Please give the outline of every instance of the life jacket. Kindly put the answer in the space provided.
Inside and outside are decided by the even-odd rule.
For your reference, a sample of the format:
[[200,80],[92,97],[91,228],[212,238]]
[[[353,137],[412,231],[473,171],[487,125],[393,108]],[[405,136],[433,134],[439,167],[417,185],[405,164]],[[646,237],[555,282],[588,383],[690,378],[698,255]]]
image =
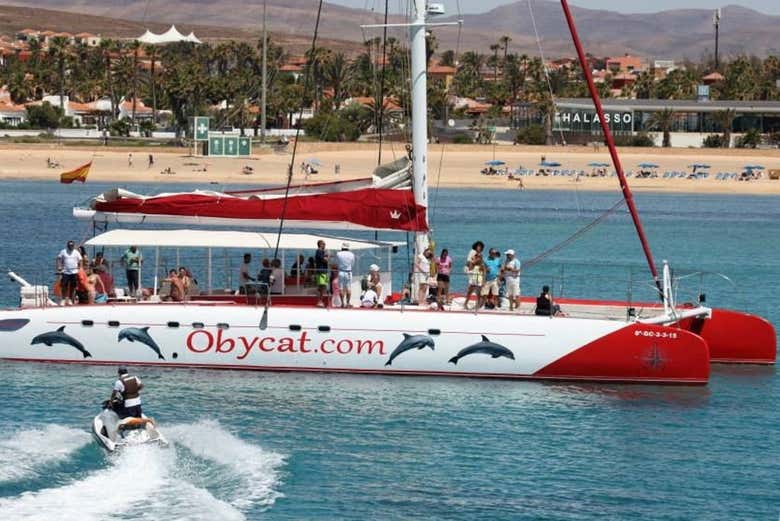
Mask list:
[[137,377],[133,376],[125,375],[120,378],[124,386],[123,397],[125,401],[135,398],[138,398],[140,389],[140,386]]

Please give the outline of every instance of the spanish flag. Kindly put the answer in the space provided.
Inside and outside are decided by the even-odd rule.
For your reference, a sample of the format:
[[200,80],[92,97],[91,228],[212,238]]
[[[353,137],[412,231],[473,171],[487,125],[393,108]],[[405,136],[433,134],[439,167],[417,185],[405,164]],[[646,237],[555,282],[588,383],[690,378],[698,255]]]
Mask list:
[[85,182],[91,167],[92,161],[89,162],[71,171],[62,173],[60,177],[60,182],[68,184],[72,183],[76,181],[83,183]]

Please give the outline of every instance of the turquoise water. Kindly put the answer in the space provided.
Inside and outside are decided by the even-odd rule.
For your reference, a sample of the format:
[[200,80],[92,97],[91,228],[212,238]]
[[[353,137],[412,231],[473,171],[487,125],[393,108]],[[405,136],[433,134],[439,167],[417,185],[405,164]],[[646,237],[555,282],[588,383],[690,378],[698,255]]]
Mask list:
[[[406,378],[144,369],[146,411],[155,416],[172,443],[171,450],[141,449],[107,457],[88,436],[89,422],[110,389],[113,368],[0,363],[0,516],[4,519],[368,519],[776,519],[780,510],[780,451],[776,443],[780,389],[774,368],[715,366],[710,385],[703,388],[532,383],[440,378]],[[657,259],[668,259],[679,273],[701,270],[728,275],[732,283],[715,275],[686,277],[679,288],[684,298],[706,291],[709,304],[755,312],[780,324],[780,306],[774,303],[780,268],[775,230],[780,214],[777,197],[640,194],[636,197]],[[436,243],[462,258],[473,240],[518,251],[525,260],[568,236],[617,201],[618,193],[483,191],[444,190],[432,195]],[[53,183],[1,182],[1,267],[9,265],[35,282],[49,282],[53,257],[68,238],[82,239],[91,233],[70,217],[70,206],[105,188],[101,185],[63,186]],[[542,283],[552,283],[559,295],[652,298],[640,248],[623,210],[577,242],[524,274],[523,291],[532,295]],[[0,305],[14,305],[19,295],[15,284],[0,281]],[[191,256],[185,262],[199,270],[203,260]],[[402,278],[404,252],[394,260]],[[149,191],[150,186],[130,185],[130,189]]]

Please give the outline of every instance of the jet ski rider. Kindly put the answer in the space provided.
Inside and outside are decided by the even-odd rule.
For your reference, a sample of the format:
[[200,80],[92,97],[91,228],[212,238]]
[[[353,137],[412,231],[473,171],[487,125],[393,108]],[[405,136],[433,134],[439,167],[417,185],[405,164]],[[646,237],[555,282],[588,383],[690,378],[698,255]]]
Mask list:
[[140,392],[143,388],[143,384],[137,376],[130,375],[126,367],[118,367],[118,378],[114,384],[111,398],[111,402],[114,410],[120,418],[133,417],[141,418],[142,414]]

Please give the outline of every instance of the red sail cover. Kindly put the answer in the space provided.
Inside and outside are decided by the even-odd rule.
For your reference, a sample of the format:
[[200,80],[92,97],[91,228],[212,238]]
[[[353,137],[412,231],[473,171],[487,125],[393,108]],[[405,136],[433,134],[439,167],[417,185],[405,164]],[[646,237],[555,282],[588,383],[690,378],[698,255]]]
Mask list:
[[[426,208],[415,203],[412,191],[408,189],[365,188],[344,192],[289,195],[284,217],[286,221],[348,223],[372,229],[378,229],[420,232],[428,231]],[[238,197],[225,194],[191,192],[146,197],[127,194],[110,200],[94,200],[93,209],[99,212],[144,215],[159,215],[204,218],[213,218],[257,220],[278,220],[281,216],[286,200],[282,197],[263,198],[256,196]]]

